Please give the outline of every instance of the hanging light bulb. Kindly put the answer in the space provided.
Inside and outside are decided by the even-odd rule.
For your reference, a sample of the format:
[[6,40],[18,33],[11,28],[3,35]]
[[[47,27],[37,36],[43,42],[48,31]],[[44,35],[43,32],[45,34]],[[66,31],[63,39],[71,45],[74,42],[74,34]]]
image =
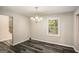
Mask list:
[[36,11],[35,16],[30,18],[32,20],[36,22],[37,23],[43,19],[42,17],[39,17],[37,11],[38,11],[38,7],[35,7]]
[[35,21],[35,18],[33,17],[31,17],[31,20]]

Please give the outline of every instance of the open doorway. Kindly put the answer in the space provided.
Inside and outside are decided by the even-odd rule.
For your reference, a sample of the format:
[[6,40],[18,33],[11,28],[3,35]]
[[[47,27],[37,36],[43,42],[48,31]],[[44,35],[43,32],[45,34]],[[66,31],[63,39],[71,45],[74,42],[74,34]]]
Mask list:
[[13,28],[13,17],[12,16],[0,15],[0,42],[4,42],[5,44],[9,46],[12,45],[12,40]]
[[79,50],[79,14],[76,15],[75,24],[75,41],[74,39],[75,43],[75,47],[78,52]]

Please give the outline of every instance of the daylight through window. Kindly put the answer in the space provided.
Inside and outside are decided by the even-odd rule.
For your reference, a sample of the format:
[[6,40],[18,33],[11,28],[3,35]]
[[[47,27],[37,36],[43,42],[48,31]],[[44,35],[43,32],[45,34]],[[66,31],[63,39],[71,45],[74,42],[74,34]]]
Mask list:
[[56,19],[49,19],[48,22],[48,32],[51,34],[58,34],[58,20]]

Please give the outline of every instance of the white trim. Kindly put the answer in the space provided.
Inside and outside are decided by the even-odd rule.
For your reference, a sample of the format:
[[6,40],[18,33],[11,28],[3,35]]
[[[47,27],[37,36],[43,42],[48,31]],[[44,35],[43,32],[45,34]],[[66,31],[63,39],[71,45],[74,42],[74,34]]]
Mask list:
[[0,43],[1,42],[9,40],[13,40],[11,38],[9,39],[0,39]]
[[29,38],[26,39],[21,41],[20,41],[16,43],[11,44],[14,46],[25,41],[29,40]]
[[[74,45],[76,45],[76,41],[77,37],[76,39],[77,27],[76,29],[77,25],[76,27],[77,23],[76,17],[78,13],[79,15],[79,9],[77,9],[74,14]],[[77,47],[74,46],[74,48],[78,53],[79,51],[77,48]]]
[[74,50],[79,53],[79,49],[78,51],[74,46]]
[[70,47],[74,48],[74,46],[64,44],[52,42],[53,43],[42,40],[34,38],[31,38],[31,39],[39,41],[46,42],[52,44],[62,45],[63,46]]
[[55,17],[51,16],[53,17],[48,17],[47,20],[47,26],[48,24],[48,20],[50,19],[51,20],[55,19],[58,20],[58,34],[52,34],[48,32],[47,31],[49,37],[50,36],[60,36],[60,27],[61,29],[60,22],[60,18],[59,17]]

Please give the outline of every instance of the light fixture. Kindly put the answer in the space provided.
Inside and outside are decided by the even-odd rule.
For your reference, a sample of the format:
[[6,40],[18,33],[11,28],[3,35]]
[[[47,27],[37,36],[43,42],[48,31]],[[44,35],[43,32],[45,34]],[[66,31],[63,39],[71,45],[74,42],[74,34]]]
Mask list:
[[42,17],[39,17],[38,14],[38,7],[35,7],[36,12],[34,16],[32,17],[29,18],[37,23],[42,20]]

